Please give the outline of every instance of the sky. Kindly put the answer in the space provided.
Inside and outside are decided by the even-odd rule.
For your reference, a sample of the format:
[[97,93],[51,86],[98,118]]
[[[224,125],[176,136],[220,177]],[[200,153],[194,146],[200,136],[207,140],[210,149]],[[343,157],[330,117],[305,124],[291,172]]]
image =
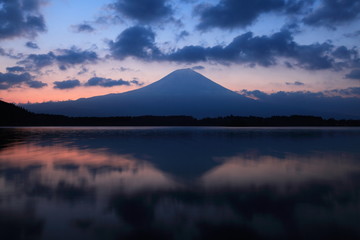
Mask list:
[[359,54],[360,34],[360,0],[153,0],[0,0],[0,100],[16,103],[73,100],[81,98],[107,94],[124,92],[142,87],[158,80],[176,69],[191,68],[225,87],[244,95],[256,93],[275,94],[279,92],[300,93],[311,93],[335,96],[360,98],[360,58]]

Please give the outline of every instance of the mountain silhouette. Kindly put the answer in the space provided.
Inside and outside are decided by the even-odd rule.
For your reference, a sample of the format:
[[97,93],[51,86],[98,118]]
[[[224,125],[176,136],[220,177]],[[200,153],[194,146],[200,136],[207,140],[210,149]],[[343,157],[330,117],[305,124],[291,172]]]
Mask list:
[[32,104],[22,104],[21,106],[35,113],[52,114],[69,116],[74,117],[103,117],[142,116],[146,115],[159,116],[190,116],[198,118],[213,117],[220,117],[232,115],[239,116],[255,116],[262,117],[294,115],[306,115],[319,116],[327,118],[331,118],[360,119],[360,112],[355,110],[359,102],[359,98],[351,98],[331,97],[323,95],[309,94],[305,92],[298,92],[295,94],[287,95],[283,92],[279,92],[275,97],[268,97],[263,99],[255,100],[239,94],[223,87],[202,75],[190,69],[180,69],[171,73],[159,80],[149,85],[139,89],[122,93],[117,93],[98,96],[70,101],[54,102],[48,102]]
[[29,110],[37,113],[60,114],[70,116],[94,116],[98,117],[121,116],[161,115],[161,116],[174,115],[185,115],[197,117],[212,117],[230,115],[250,115],[258,113],[261,106],[254,100],[240,95],[230,90],[225,88],[200,74],[190,69],[181,69],[173,72],[161,79],[149,85],[139,89],[123,93],[111,94],[87,98],[82,98],[74,101],[52,102],[22,105]]
[[230,90],[225,88],[200,74],[190,69],[181,69],[173,72],[161,79],[147,86],[137,90],[133,91],[138,94],[154,96],[181,96],[185,97],[194,96],[199,96],[203,97],[214,96],[234,96],[238,97],[238,94]]
[[2,113],[2,117],[0,119],[0,126],[9,125],[18,125],[24,119],[28,119],[36,115],[20,107],[10,103],[5,102],[0,100],[0,112]]

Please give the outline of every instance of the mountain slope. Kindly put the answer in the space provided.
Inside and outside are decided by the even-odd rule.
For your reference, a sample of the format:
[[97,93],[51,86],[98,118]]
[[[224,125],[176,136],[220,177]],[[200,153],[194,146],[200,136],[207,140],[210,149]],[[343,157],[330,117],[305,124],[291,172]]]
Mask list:
[[[106,95],[79,99],[75,101],[53,102],[24,105],[27,109],[37,113],[42,113],[61,114],[69,116],[128,116],[151,115],[189,115],[197,117],[206,117],[236,114],[246,115],[257,114],[253,109],[258,103],[253,100],[240,95],[230,90],[225,88],[196,72],[190,69],[181,69],[173,72],[158,81],[139,89],[123,93]],[[257,112],[260,106],[257,106]]]
[[360,119],[360,113],[357,108],[360,103],[360,98],[348,98],[311,95],[303,93],[289,95],[281,94],[276,98],[265,98],[258,100],[254,100],[241,95],[223,87],[200,74],[190,69],[181,69],[173,72],[158,81],[139,89],[122,93],[111,94],[79,99],[74,101],[54,102],[49,102],[37,104],[26,104],[21,106],[35,113],[58,114],[69,116],[82,117],[138,116],[149,115],[159,116],[180,115],[185,115],[199,118],[208,117],[215,117],[232,115],[241,116],[253,116],[266,117],[280,115],[310,115],[331,118]]
[[171,96],[190,96],[188,95],[197,96],[203,96],[205,97],[210,95],[215,96],[231,96],[239,95],[234,92],[230,90],[225,88],[200,74],[190,69],[181,69],[173,72],[161,79],[143,88],[136,90],[136,93],[144,95]]
[[0,110],[1,114],[0,123],[1,126],[8,125],[17,125],[23,122],[25,120],[23,119],[28,119],[34,116],[34,114],[29,112],[26,110],[13,104],[5,102],[0,100]]

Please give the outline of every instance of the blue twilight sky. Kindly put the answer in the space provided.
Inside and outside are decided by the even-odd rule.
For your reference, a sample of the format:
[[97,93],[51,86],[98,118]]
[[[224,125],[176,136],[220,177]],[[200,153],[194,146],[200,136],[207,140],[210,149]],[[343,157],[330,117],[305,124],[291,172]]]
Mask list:
[[346,97],[360,97],[360,58],[359,54],[360,32],[360,0],[354,0],[144,0],[0,0],[0,96],[2,100],[16,103],[67,100],[132,90],[156,81],[177,68],[192,68],[220,84],[241,94],[257,90],[269,94],[281,91],[290,92],[311,92]]

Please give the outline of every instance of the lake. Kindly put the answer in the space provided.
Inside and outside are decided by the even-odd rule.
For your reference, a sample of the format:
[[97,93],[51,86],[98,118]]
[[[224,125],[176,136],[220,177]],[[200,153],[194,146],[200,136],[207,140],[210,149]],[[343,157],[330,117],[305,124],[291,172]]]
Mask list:
[[17,239],[148,239],[360,239],[360,128],[232,128],[198,127],[29,127],[25,128],[0,128],[0,239],[8,240]]

